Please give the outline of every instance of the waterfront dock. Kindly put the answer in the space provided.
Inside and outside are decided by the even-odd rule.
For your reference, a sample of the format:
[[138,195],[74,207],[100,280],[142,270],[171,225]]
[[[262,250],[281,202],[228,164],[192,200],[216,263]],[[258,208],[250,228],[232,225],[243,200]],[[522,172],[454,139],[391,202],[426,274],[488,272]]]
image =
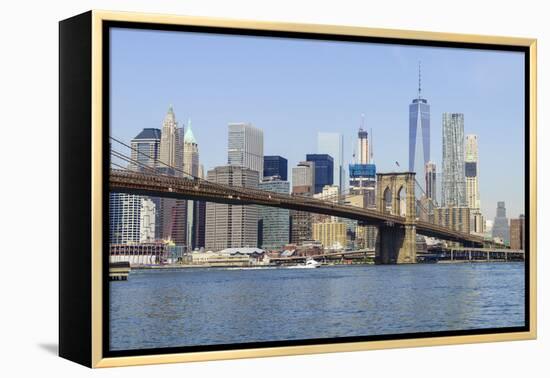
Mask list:
[[490,249],[484,248],[472,248],[463,247],[459,248],[451,248],[443,251],[438,261],[440,263],[467,262],[512,262],[525,261],[525,254],[524,250],[506,249],[498,249],[494,248]]
[[131,270],[130,263],[128,262],[111,262],[109,265],[109,281],[124,281],[128,280],[128,277]]

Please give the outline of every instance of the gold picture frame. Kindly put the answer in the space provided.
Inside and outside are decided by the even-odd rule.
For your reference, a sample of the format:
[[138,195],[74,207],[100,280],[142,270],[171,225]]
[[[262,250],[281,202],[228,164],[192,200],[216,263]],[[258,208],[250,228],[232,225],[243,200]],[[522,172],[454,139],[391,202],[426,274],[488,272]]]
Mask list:
[[[102,11],[94,10],[60,23],[60,162],[61,166],[60,223],[60,355],[90,367],[107,367],[291,355],[473,343],[535,339],[537,334],[536,280],[537,174],[536,160],[537,86],[537,39],[385,29],[345,26],[268,22],[168,15]],[[515,46],[524,47],[528,51],[529,119],[529,173],[529,220],[528,281],[529,313],[529,330],[524,332],[482,334],[453,336],[291,346],[116,357],[104,357],[104,321],[103,297],[105,289],[103,251],[105,212],[103,201],[105,187],[104,168],[104,144],[103,84],[105,63],[103,54],[104,24],[111,21],[132,23],[193,26],[235,29],[366,37],[386,39],[489,45]],[[90,164],[82,179],[70,175],[70,155],[76,153],[85,154],[89,152],[85,157]],[[85,233],[89,244],[79,262],[69,261],[68,254],[81,252],[71,247],[71,241],[67,239],[70,232],[77,236]],[[86,149],[77,151],[66,144],[78,137],[90,146]],[[80,213],[71,215],[70,205],[88,195]],[[74,122],[85,123],[79,126],[85,131],[75,136],[68,128],[74,128]],[[85,216],[86,222],[73,222]],[[80,342],[87,345],[76,351]]]

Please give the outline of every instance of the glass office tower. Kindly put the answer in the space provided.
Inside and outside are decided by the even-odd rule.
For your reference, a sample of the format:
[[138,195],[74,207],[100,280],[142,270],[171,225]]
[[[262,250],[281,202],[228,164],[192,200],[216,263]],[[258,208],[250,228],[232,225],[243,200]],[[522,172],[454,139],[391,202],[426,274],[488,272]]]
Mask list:
[[416,178],[424,190],[425,182],[421,179],[425,177],[425,166],[430,160],[430,106],[425,98],[422,98],[421,93],[420,70],[419,71],[419,80],[418,97],[413,100],[409,107],[409,171],[416,172]]
[[280,156],[264,156],[263,177],[270,177],[279,176],[281,180],[286,181],[287,179],[288,163],[287,159]]
[[315,163],[314,193],[321,193],[325,185],[333,185],[334,161],[330,155],[326,154],[306,154],[306,161]]
[[333,171],[333,184],[339,186],[341,192],[345,192],[346,180],[346,173],[344,167],[344,148],[343,135],[335,132],[318,132],[318,139],[317,152],[320,154],[329,154],[333,159],[334,170]]

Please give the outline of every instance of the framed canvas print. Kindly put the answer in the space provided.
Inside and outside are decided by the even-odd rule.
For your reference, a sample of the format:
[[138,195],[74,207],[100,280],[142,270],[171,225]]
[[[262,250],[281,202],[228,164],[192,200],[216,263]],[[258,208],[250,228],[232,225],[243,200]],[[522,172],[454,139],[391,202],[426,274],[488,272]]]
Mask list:
[[60,356],[90,367],[99,367],[526,339],[536,338],[536,41],[531,39],[330,26],[91,11],[60,22]]

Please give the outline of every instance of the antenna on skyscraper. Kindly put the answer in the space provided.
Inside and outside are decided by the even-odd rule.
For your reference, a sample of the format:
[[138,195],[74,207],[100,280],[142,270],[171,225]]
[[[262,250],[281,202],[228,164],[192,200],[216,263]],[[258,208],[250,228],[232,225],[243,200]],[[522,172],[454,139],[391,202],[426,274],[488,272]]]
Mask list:
[[361,115],[361,119],[360,130],[364,130],[363,129],[365,125],[365,115],[363,112]]
[[418,97],[420,100],[421,96],[421,61],[419,61],[418,64],[418,72],[419,76],[418,81]]

